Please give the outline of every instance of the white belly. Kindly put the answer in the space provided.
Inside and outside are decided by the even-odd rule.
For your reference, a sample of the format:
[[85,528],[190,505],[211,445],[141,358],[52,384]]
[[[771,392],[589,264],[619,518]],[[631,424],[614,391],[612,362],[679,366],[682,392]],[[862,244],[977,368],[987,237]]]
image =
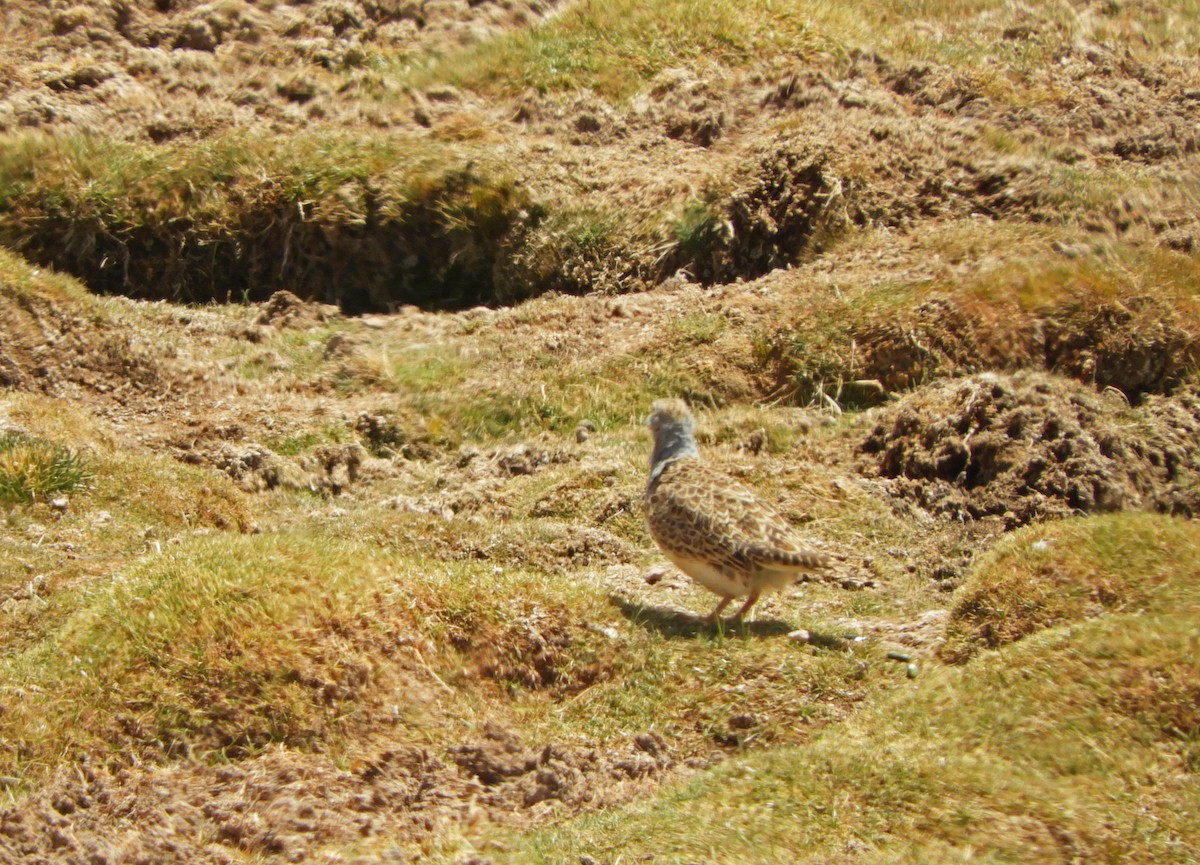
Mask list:
[[701,560],[668,554],[668,558],[683,572],[709,590],[723,597],[735,598],[747,595],[749,591],[749,587],[745,582],[730,578],[717,570],[707,563]]
[[785,588],[796,581],[798,574],[793,571],[771,570],[758,570],[751,577],[738,579],[729,577],[705,561],[669,554],[666,556],[683,572],[707,589],[723,597],[738,598],[748,595],[752,587],[758,593]]

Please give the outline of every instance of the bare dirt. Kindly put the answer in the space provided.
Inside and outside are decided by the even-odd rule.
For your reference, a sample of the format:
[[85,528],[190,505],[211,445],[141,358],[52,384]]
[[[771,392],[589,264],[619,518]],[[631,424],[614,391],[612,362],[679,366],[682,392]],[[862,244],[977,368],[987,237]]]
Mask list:
[[[1057,164],[1138,165],[1155,178],[1190,172],[1198,147],[1200,71],[1143,64],[1114,48],[1077,44],[1041,73],[1059,95],[1016,113],[949,68],[855,53],[831,71],[791,61],[730,78],[669,69],[627,105],[531,92],[498,106],[452,88],[434,87],[383,108],[359,88],[339,93],[335,71],[364,66],[374,51],[460,45],[555,15],[558,2],[432,0],[285,2],[13,2],[0,11],[7,38],[0,52],[0,132],[83,129],[131,141],[186,142],[231,129],[267,134],[364,125],[432,138],[482,128],[516,166],[532,199],[612,210],[678,209],[720,187],[720,217],[671,249],[579,246],[548,224],[530,229],[486,270],[493,281],[466,302],[514,300],[549,289],[589,297],[540,299],[524,309],[435,314],[410,308],[379,269],[379,240],[345,228],[362,215],[321,216],[313,226],[353,290],[330,294],[328,268],[268,271],[242,318],[174,305],[156,309],[156,337],[39,293],[0,294],[0,386],[70,400],[104,420],[124,443],[230,476],[250,503],[218,502],[202,524],[254,532],[254,495],[283,486],[331,497],[362,493],[419,465],[442,478],[436,492],[393,496],[380,506],[432,516],[513,509],[510,481],[553,464],[587,461],[585,446],[539,439],[504,447],[450,449],[386,413],[387,393],[337,390],[338,372],[358,367],[380,327],[445,344],[520,345],[513,366],[651,351],[672,320],[713,315],[736,323],[739,334],[768,334],[795,319],[798,280],[827,296],[841,283],[957,278],[956,261],[929,262],[905,238],[956,218],[1073,225],[1081,242],[1052,253],[1070,261],[1117,241],[1179,253],[1200,246],[1200,222],[1186,197],[1133,194],[1069,212],[1050,192],[1047,164],[996,150],[991,132],[1063,141]],[[918,566],[950,590],[979,545],[1018,525],[1079,513],[1145,508],[1193,517],[1200,508],[1200,398],[1185,377],[1198,358],[1197,334],[1151,299],[1056,317],[1026,311],[988,322],[950,301],[932,301],[851,331],[855,353],[840,371],[879,383],[880,396],[845,441],[779,459],[787,471],[803,460],[837,468],[852,485],[923,521],[958,558]],[[0,815],[0,860],[27,863],[339,861],[359,839],[397,838],[397,859],[488,819],[520,829],[633,798],[725,752],[710,740],[669,744],[651,730],[599,746],[551,741],[527,743],[505,717],[443,752],[389,742],[384,721],[373,728],[375,751],[343,766],[322,754],[279,749],[233,763],[97,761],[64,769]],[[550,543],[487,538],[439,552],[481,559],[499,553],[531,567],[604,574],[624,592],[641,581],[637,549],[608,523],[636,510],[636,487],[609,465],[587,464],[592,480],[554,485],[528,506],[534,516],[575,521]],[[464,644],[479,679],[571,693],[606,673],[605,663],[565,671],[557,660],[576,623],[556,621],[510,632],[500,646]],[[91,286],[146,296],[177,296],[192,263],[182,251],[169,280],[137,282],[139,247],[126,238],[136,285],[101,269],[104,247],[77,243],[79,224],[28,219],[15,245],[33,260],[78,274]],[[733,344],[698,345],[691,358],[715,403],[795,397],[796,363],[771,347],[761,356],[740,335]],[[214,363],[210,349],[238,344],[261,369],[286,374],[288,361],[260,344],[342,321],[312,377],[242,378]],[[308,425],[324,416],[354,431],[355,441],[283,455],[265,442]],[[867,628],[906,647],[933,645],[945,616],[936,609],[913,621]],[[196,250],[190,225],[165,221],[140,249]],[[837,237],[862,227],[896,234],[882,250],[825,249]],[[417,666],[404,670],[414,703],[436,703],[438,688]],[[350,321],[325,300],[395,314]],[[991,36],[1015,41],[1037,35],[1017,24]],[[258,253],[277,261],[283,223]],[[757,458],[766,433],[744,449]]]
[[[20,806],[0,812],[0,855],[7,861],[33,863],[153,863],[165,861],[231,864],[253,855],[280,862],[379,860],[346,858],[328,849],[378,837],[404,839],[406,849],[432,848],[486,818],[518,829],[581,810],[628,801],[662,782],[676,763],[658,734],[648,732],[600,751],[551,743],[529,750],[510,729],[490,725],[480,736],[441,756],[419,747],[384,750],[343,769],[324,757],[283,751],[266,754],[249,764],[125,768],[114,770],[86,765],[63,771]],[[398,845],[394,856],[405,857]]]
[[532,24],[553,13],[556,3],[543,0],[469,3],[465,0],[324,0],[314,3],[172,0],[161,2],[114,2],[99,0],[8,4],[4,10],[6,35],[0,130],[70,127],[165,142],[178,138],[199,138],[232,128],[276,132],[293,131],[312,123],[391,125],[392,116],[360,113],[358,101],[339,98],[334,70],[366,65],[375,49],[395,51],[449,47],[479,41],[501,29]]
[[1144,415],[1135,418],[1124,395],[1115,388],[1098,393],[1039,375],[986,373],[925,388],[889,408],[859,450],[872,458],[868,471],[888,480],[891,494],[914,502],[930,511],[963,521],[999,516],[1009,529],[1048,517],[1144,508],[1193,517],[1200,506],[1200,468],[1195,447],[1200,430],[1200,402],[1190,389],[1167,398],[1153,395],[1143,405]]

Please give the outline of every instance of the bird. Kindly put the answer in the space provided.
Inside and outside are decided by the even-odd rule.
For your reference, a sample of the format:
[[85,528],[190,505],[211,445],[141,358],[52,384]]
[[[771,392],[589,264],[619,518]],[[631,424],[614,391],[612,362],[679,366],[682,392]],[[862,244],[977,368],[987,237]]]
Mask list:
[[740,622],[765,591],[785,588],[805,573],[818,573],[830,569],[844,557],[807,547],[788,521],[777,510],[745,486],[703,462],[695,442],[695,419],[683,399],[671,398],[654,401],[646,422],[653,436],[649,477],[642,502],[649,533],[666,557],[693,580],[722,598],[706,621],[714,624],[733,598],[747,598],[733,620]]

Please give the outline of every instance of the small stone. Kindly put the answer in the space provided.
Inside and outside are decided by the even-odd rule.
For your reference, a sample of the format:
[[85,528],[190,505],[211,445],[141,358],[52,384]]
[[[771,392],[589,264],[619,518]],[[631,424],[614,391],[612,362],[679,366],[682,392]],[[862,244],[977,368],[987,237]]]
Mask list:
[[809,643],[811,639],[811,635],[809,631],[805,629],[797,629],[787,634],[788,639],[799,644],[805,644]]
[[915,679],[919,673],[918,665],[914,662],[909,662],[906,667],[906,676],[910,679]]
[[1051,243],[1051,249],[1066,258],[1071,259],[1078,259],[1087,257],[1092,251],[1090,246],[1086,243],[1066,244],[1059,241],[1055,241]]
[[69,505],[69,499],[64,496],[60,496],[50,500],[49,504],[52,509],[59,511],[65,511]]
[[647,571],[644,577],[645,582],[649,585],[654,585],[662,580],[666,573],[666,569],[663,567],[655,567]]

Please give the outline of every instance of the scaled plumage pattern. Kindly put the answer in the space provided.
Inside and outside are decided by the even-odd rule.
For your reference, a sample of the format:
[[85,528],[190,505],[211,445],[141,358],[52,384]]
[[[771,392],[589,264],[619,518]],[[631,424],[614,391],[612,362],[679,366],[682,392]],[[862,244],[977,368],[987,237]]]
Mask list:
[[695,421],[686,404],[678,398],[655,401],[647,422],[654,436],[649,479],[643,502],[649,532],[664,554],[683,572],[722,598],[709,618],[714,622],[733,598],[747,597],[734,619],[741,619],[765,591],[786,587],[804,573],[830,569],[840,557],[807,547],[784,517],[745,486],[702,462],[694,440]]

